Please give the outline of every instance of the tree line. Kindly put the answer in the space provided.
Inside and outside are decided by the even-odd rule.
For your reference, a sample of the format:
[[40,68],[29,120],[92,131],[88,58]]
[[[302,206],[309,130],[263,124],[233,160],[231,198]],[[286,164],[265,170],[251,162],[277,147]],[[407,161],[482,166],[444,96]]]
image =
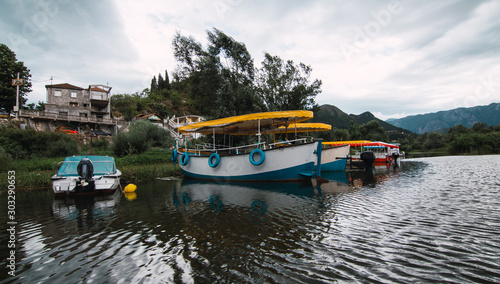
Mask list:
[[472,128],[467,128],[462,125],[458,125],[450,128],[447,133],[442,134],[437,132],[425,133],[421,135],[410,135],[400,141],[402,150],[403,149],[407,152],[421,152],[456,155],[463,154],[500,154],[500,125],[494,126],[489,126],[485,123],[475,123]]

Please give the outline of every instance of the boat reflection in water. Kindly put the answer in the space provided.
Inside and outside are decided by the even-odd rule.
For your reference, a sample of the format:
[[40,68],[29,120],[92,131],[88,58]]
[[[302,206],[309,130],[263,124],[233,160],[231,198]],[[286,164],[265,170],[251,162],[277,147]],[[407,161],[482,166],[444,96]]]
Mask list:
[[258,213],[258,215],[263,215],[269,212],[297,210],[305,209],[309,210],[311,205],[318,202],[317,197],[323,194],[348,192],[350,189],[349,183],[345,172],[329,172],[322,176],[329,182],[319,184],[314,181],[285,183],[275,182],[271,183],[225,182],[203,181],[188,178],[184,178],[178,188],[174,189],[173,202],[178,208],[190,214],[194,214],[198,210],[202,211],[207,209],[207,203],[215,214],[225,210],[229,210],[246,208],[252,213]]
[[120,201],[121,193],[118,189],[113,195],[84,196],[80,197],[55,198],[52,204],[52,212],[53,216],[60,220],[65,220],[68,224],[73,224],[75,229],[81,230],[82,229],[90,229],[103,222],[110,219],[110,216],[114,215],[117,207]]
[[215,212],[219,212],[224,208],[232,208],[239,207],[254,208],[258,206],[262,206],[268,210],[276,210],[286,206],[290,202],[295,202],[300,198],[314,197],[314,191],[310,183],[279,183],[275,182],[271,183],[225,182],[202,181],[186,178],[184,178],[179,189],[174,191],[174,204],[188,208],[195,209],[200,203],[209,204]]

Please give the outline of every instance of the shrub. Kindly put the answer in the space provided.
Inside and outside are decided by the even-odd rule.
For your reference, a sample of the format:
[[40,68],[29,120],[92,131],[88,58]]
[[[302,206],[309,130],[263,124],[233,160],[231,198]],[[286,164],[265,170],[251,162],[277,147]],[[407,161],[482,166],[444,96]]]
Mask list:
[[115,136],[113,140],[113,151],[115,155],[122,156],[142,153],[153,147],[169,147],[173,144],[174,140],[166,130],[146,121],[139,121],[132,123],[127,133],[121,133]]
[[0,146],[15,159],[23,159],[33,157],[51,157],[72,155],[78,153],[78,144],[70,135],[62,133],[44,132],[38,132],[32,129],[23,130],[14,128],[8,128],[2,127],[0,130]]
[[2,161],[0,164],[0,172],[5,172],[13,169],[11,167],[12,163],[12,158],[10,154],[5,151],[1,146],[0,148],[0,160]]

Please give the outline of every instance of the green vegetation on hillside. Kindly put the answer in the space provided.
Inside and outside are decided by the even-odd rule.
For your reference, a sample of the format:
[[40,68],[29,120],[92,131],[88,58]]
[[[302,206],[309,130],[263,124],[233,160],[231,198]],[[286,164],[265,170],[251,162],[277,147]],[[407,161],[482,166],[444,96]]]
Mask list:
[[[338,139],[342,137],[349,137],[350,140],[358,139],[369,140],[377,140],[386,141],[399,140],[412,133],[410,131],[394,126],[379,119],[369,112],[365,112],[359,115],[350,114],[349,115],[333,105],[321,105],[315,112],[313,121],[320,122],[332,125],[333,131],[338,134],[334,135],[333,133],[329,134]],[[343,133],[353,127],[353,124],[366,129],[371,129],[367,132],[363,133],[355,133],[351,131],[350,136],[345,136]],[[369,132],[379,133],[379,135],[361,136],[357,134],[369,134]],[[384,135],[378,130],[379,126],[385,131],[386,135]],[[371,124],[371,126],[363,126],[363,125]],[[340,139],[344,141],[349,139]],[[374,120],[377,124],[373,124]]]
[[408,153],[417,153],[422,152],[426,155],[433,154],[444,155],[475,154],[500,154],[500,125],[493,127],[489,127],[484,123],[475,123],[472,128],[467,128],[461,125],[452,127],[446,134],[441,134],[437,132],[426,133],[419,135],[413,134],[399,141],[401,144],[401,149]]

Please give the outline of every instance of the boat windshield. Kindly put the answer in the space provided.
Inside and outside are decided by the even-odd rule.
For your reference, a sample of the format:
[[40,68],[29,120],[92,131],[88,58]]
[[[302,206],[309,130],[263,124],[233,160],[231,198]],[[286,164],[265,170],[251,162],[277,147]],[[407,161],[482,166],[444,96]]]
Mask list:
[[107,175],[116,173],[115,161],[113,157],[103,156],[74,156],[70,157],[67,157],[62,164],[57,173],[58,176],[78,176],[77,167],[81,159],[86,158],[90,159],[92,162],[94,170],[94,175]]

